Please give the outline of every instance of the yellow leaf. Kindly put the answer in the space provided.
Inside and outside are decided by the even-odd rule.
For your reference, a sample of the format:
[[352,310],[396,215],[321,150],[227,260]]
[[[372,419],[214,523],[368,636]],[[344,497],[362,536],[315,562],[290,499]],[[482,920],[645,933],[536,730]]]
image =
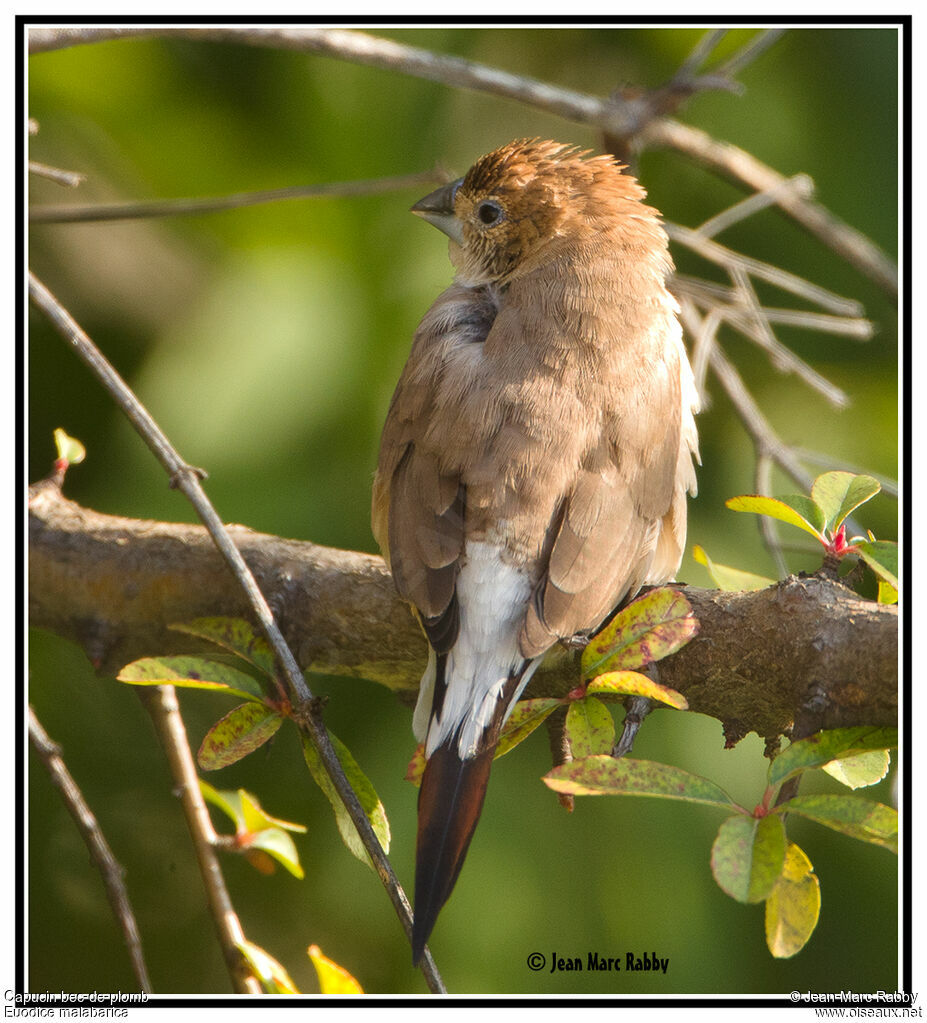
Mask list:
[[308,947],[307,952],[317,972],[320,988],[322,994],[364,994],[363,989],[354,977],[345,969],[323,955],[317,944]]
[[793,843],[788,843],[782,872],[766,901],[765,924],[767,944],[772,955],[778,958],[790,958],[804,947],[816,927],[820,909],[820,886],[810,861],[803,851]]
[[680,710],[688,710],[688,703],[683,695],[669,687],[661,685],[642,673],[631,671],[606,672],[592,680],[587,688],[587,694],[607,694],[638,695],[648,697]]

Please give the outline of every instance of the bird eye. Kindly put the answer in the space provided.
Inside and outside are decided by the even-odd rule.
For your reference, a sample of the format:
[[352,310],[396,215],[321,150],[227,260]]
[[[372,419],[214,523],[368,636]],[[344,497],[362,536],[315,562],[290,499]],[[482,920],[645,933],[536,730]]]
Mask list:
[[503,218],[503,211],[500,205],[493,201],[489,200],[480,204],[477,210],[477,215],[479,219],[483,224],[488,226],[496,223]]

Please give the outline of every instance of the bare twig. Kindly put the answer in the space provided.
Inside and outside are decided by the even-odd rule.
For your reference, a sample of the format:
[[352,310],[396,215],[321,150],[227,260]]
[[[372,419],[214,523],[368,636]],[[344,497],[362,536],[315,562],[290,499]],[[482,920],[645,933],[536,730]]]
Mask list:
[[[769,192],[778,188],[786,179],[748,153],[665,116],[656,116],[653,106],[646,97],[615,94],[603,99],[451,56],[441,55],[355,31],[309,27],[260,27],[241,26],[200,28],[30,28],[29,53],[41,53],[70,46],[133,36],[162,36],[235,43],[313,52],[423,78],[453,87],[479,90],[523,102],[575,122],[593,125],[609,134],[634,138],[635,145],[673,148],[755,192]],[[889,293],[897,295],[897,267],[879,247],[825,209],[791,190],[776,198],[776,205]],[[740,69],[775,39],[775,34],[759,35],[717,72],[725,77]]]
[[[787,179],[745,151],[729,143],[714,139],[703,131],[669,118],[649,122],[643,129],[637,142],[643,147],[671,148],[686,155],[737,183],[757,192],[768,192],[777,188]],[[821,205],[787,190],[776,200],[776,205],[794,219],[813,235],[892,296],[897,296],[898,283],[897,265],[882,249],[856,229],[846,224]]]
[[47,206],[30,209],[29,220],[33,223],[65,223],[110,221],[208,213],[292,199],[341,197],[368,195],[443,182],[449,178],[438,167],[430,171],[413,174],[375,179],[291,187],[269,190],[237,193],[226,196],[203,198],[183,198],[82,206]]
[[[336,755],[317,706],[293,655],[283,638],[275,619],[251,572],[202,488],[197,471],[184,462],[148,412],[91,340],[61,304],[34,275],[30,273],[30,298],[48,317],[59,332],[95,374],[107,391],[120,406],[168,473],[172,484],[181,490],[194,507],[242,589],[281,666],[295,711],[294,720],[315,746],[328,776],[338,792],[407,933],[411,937],[412,914],[410,905],[386,855]],[[444,991],[443,983],[428,949],[420,962],[426,979],[432,991]]]
[[261,994],[262,986],[252,973],[240,949],[245,937],[241,924],[230,897],[214,846],[215,832],[200,789],[194,761],[187,738],[174,687],[166,685],[140,690],[139,694],[152,719],[166,754],[175,790],[178,794],[193,842],[196,856],[220,945],[236,991],[248,994]]
[[736,369],[727,359],[719,347],[715,345],[709,357],[710,366],[735,407],[756,448],[758,456],[768,457],[778,465],[803,489],[809,490],[813,480],[789,447],[780,440],[759,408]]
[[810,198],[814,191],[814,183],[807,174],[798,174],[784,181],[781,185],[762,192],[758,192],[729,207],[699,226],[697,233],[704,237],[712,237],[738,222],[771,205],[775,204],[784,191],[792,190],[805,198]]
[[864,312],[859,302],[839,296],[828,290],[773,265],[736,252],[712,239],[704,238],[697,230],[668,222],[664,225],[671,240],[686,246],[707,260],[728,270],[734,267],[740,268],[751,275],[792,293],[801,298],[820,305],[834,314],[858,317]]
[[796,446],[793,450],[797,457],[807,462],[828,468],[860,474],[870,475],[878,481],[884,493],[891,497],[897,498],[899,493],[897,480],[878,474],[867,468],[861,467],[856,464],[837,459],[830,455]]
[[51,780],[60,793],[67,809],[78,829],[102,878],[110,905],[122,931],[139,987],[142,992],[151,992],[151,985],[144,958],[141,941],[135,917],[123,878],[124,870],[116,859],[82,793],[63,760],[60,748],[49,738],[31,706],[29,710],[29,733],[30,741],[47,770]]
[[77,187],[84,179],[84,174],[53,167],[40,162],[30,160],[28,164],[29,172],[53,181],[67,187]]

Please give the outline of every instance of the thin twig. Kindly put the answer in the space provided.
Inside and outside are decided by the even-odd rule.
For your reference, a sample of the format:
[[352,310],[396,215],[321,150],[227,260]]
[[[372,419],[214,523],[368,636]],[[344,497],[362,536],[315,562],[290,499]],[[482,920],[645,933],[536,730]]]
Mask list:
[[736,252],[712,239],[705,238],[696,230],[667,221],[664,226],[671,240],[687,247],[707,260],[725,268],[738,267],[753,276],[763,280],[810,302],[815,302],[836,315],[860,316],[863,311],[859,302],[839,296],[834,293],[807,280],[773,265]]
[[871,476],[877,480],[886,495],[895,498],[899,496],[898,482],[894,479],[874,472],[867,468],[861,467],[853,463],[837,459],[830,455],[800,447],[794,447],[793,450],[797,457],[803,460],[823,467],[850,472],[859,475],[863,474]]
[[808,174],[798,174],[786,180],[780,185],[748,197],[734,204],[703,223],[697,229],[697,233],[705,237],[712,237],[755,213],[776,203],[778,199],[785,191],[792,190],[806,199],[814,194],[814,183]]
[[680,66],[676,76],[680,79],[692,78],[711,53],[723,39],[727,35],[728,29],[715,29],[706,32],[701,36],[693,49]]
[[758,345],[766,351],[773,366],[781,372],[793,373],[828,400],[834,407],[843,408],[849,404],[849,397],[842,389],[833,384],[780,342],[776,337],[767,318],[763,314],[758,298],[748,275],[742,267],[733,264],[729,271],[736,290],[742,298],[742,304],[747,314],[742,330]]
[[[875,332],[871,321],[863,318],[834,315],[814,311],[764,306],[760,310],[768,322],[842,336],[858,341],[869,341]],[[679,299],[688,298],[707,311],[717,310],[723,314],[723,318],[741,332],[745,332],[745,315],[736,305],[738,298],[736,289],[730,286],[676,272],[669,281],[670,288]]]
[[196,856],[220,945],[236,991],[247,994],[261,994],[263,989],[259,981],[252,973],[240,950],[245,938],[242,926],[231,900],[214,846],[215,833],[201,790],[174,687],[166,685],[143,690],[139,694],[152,719],[166,754],[175,790],[179,796],[193,842]]
[[143,953],[140,935],[124,881],[124,870],[115,857],[81,791],[62,758],[60,748],[49,738],[30,705],[29,710],[29,733],[30,741],[47,770],[51,780],[60,793],[68,810],[89,850],[91,858],[101,875],[110,905],[122,931],[139,989],[150,993],[152,989]]
[[[628,97],[616,94],[603,98],[562,88],[456,57],[438,54],[355,31],[309,27],[235,27],[197,28],[30,28],[29,51],[35,54],[71,46],[133,36],[159,36],[255,45],[317,53],[431,80],[452,87],[471,89],[504,96],[577,122],[593,125],[607,133],[623,137],[634,136],[635,146],[668,147],[686,155],[755,192],[767,192],[780,186],[784,177],[738,147],[712,139],[708,134],[656,113],[644,97]],[[877,245],[819,205],[789,191],[778,198],[775,204],[863,273],[893,295],[897,294],[897,266]],[[723,68],[727,75],[741,68],[777,37],[759,35]]]
[[58,184],[68,187],[77,187],[84,179],[84,175],[77,172],[61,169],[39,162],[30,160],[28,164],[29,172],[53,181]]
[[[649,122],[642,130],[638,141],[641,146],[669,148],[686,155],[714,171],[756,192],[767,192],[776,188],[786,180],[782,175],[737,146],[713,138],[703,131],[670,118],[663,118]],[[883,250],[863,234],[841,220],[820,204],[787,191],[779,195],[776,205],[860,272],[874,281],[891,296],[897,296],[898,284],[897,265]]]
[[[184,462],[145,408],[88,336],[46,287],[30,272],[30,298],[48,317],[59,332],[89,367],[125,413],[168,473],[172,484],[178,487],[193,505],[246,595],[283,671],[295,710],[294,721],[315,745],[326,772],[337,790],[406,931],[411,939],[412,914],[408,900],[338,759],[310,690],[251,572],[202,488],[197,471]],[[423,973],[432,991],[442,992],[445,988],[428,949],[421,960]]]
[[[785,559],[776,521],[767,515],[759,515],[756,520],[763,542],[775,561],[778,578],[784,578],[788,573],[788,567]],[[772,459],[766,454],[758,454],[755,459],[754,478],[755,493],[770,496],[772,491]]]
[[715,69],[715,73],[730,76],[737,74],[747,65],[768,49],[784,35],[786,29],[767,29],[756,34],[738,51]]
[[29,220],[33,223],[66,223],[110,221],[208,213],[292,199],[344,197],[368,195],[439,183],[448,179],[438,167],[430,171],[406,175],[348,182],[338,182],[318,185],[296,186],[270,190],[236,193],[225,196],[202,198],[183,198],[82,206],[44,206],[30,209]]
[[810,490],[812,477],[802,466],[790,448],[780,440],[759,408],[737,371],[722,352],[719,346],[715,345],[712,350],[709,359],[712,370],[735,407],[757,450],[758,456],[768,456],[803,489]]

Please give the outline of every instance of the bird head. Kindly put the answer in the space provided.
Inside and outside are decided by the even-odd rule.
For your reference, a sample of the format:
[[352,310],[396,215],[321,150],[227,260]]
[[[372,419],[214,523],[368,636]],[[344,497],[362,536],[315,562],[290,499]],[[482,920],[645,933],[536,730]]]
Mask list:
[[610,155],[586,159],[588,152],[558,142],[535,140],[516,140],[478,159],[465,176],[434,191],[410,208],[450,237],[450,257],[462,282],[473,285],[489,283],[504,285],[547,262],[569,255],[570,249],[627,217],[647,218],[654,213],[638,201],[646,194]]

